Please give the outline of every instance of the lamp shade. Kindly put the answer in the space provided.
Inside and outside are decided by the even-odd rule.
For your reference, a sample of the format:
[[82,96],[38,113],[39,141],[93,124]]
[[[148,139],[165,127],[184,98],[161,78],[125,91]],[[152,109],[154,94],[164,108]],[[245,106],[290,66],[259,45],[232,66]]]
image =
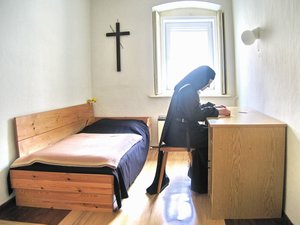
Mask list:
[[257,28],[253,30],[247,30],[243,32],[241,36],[242,42],[246,45],[250,45],[254,43],[257,38],[258,40],[259,36],[259,28]]

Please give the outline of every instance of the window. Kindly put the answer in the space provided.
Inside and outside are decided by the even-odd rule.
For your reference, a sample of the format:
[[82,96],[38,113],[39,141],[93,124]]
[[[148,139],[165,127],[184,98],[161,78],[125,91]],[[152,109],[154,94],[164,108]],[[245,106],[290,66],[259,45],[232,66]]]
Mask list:
[[209,89],[205,91],[206,95],[220,95],[226,93],[225,86],[225,78],[223,61],[223,50],[222,13],[219,6],[211,3],[206,3],[205,8],[202,1],[191,5],[185,5],[192,2],[184,2],[180,3],[176,2],[175,4],[166,4],[159,6],[153,8],[155,51],[155,95],[171,95],[176,84],[187,74],[194,69],[201,65],[207,65],[213,68],[216,73],[216,77]]

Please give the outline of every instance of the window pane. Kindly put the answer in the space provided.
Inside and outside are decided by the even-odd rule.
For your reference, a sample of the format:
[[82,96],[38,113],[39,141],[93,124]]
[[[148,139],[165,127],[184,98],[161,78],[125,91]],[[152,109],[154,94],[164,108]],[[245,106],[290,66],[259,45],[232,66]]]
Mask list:
[[173,22],[171,23],[165,23],[166,39],[165,37],[166,44],[165,42],[166,50],[165,56],[166,88],[168,90],[173,90],[174,87],[184,76],[197,67],[201,65],[208,65],[213,67],[214,62],[213,47],[213,41],[212,22]]

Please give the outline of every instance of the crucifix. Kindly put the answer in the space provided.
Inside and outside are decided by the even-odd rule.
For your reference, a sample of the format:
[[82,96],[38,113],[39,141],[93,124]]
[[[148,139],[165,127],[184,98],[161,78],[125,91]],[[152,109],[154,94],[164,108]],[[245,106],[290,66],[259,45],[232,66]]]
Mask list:
[[[130,32],[128,31],[120,32],[120,24],[117,20],[116,25],[116,31],[111,33],[106,33],[107,38],[108,37],[115,36],[116,38],[116,51],[117,67],[117,71],[120,72],[121,70],[121,64],[120,47],[121,46],[120,37],[123,35],[130,35]],[[113,30],[112,27],[111,29]]]

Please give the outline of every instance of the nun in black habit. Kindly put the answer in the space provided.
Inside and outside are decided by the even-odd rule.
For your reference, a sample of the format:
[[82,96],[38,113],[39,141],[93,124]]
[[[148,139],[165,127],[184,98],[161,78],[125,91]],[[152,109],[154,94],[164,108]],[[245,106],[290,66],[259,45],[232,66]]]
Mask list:
[[[215,78],[215,73],[209,66],[200,66],[191,72],[185,77],[175,86],[174,93],[172,97],[158,147],[163,145],[177,147],[186,147],[196,149],[192,151],[192,165],[189,170],[189,175],[191,178],[191,189],[196,192],[201,193],[207,193],[208,179],[208,133],[207,126],[203,124],[199,124],[199,121],[205,121],[207,117],[216,117],[220,115],[230,116],[230,111],[224,106],[216,106],[212,103],[201,104],[200,101],[198,91],[202,91],[208,87]],[[147,193],[156,195],[158,186],[158,180],[161,169],[163,155],[163,151],[159,151],[156,172],[153,182],[147,189]],[[165,171],[161,189],[162,191],[169,183],[169,179]]]

